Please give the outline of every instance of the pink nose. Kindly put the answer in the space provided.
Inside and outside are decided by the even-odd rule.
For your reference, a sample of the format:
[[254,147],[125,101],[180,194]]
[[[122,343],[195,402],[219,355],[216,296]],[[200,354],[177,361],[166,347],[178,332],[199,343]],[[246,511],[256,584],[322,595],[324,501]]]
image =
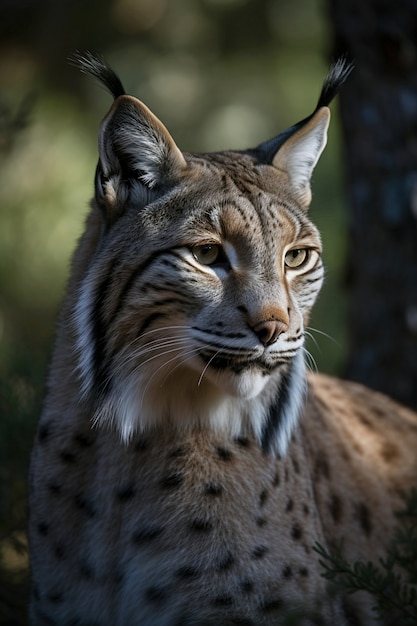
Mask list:
[[271,345],[276,342],[280,335],[285,332],[288,328],[288,324],[280,320],[266,320],[258,323],[253,326],[252,329],[258,337],[260,341],[265,347]]

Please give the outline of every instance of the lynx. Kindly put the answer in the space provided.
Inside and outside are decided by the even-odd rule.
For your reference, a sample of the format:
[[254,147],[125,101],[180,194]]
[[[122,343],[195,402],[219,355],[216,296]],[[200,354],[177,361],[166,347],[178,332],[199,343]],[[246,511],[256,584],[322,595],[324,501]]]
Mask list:
[[81,69],[102,81],[115,99],[101,126],[94,198],[84,233],[74,254],[67,295],[61,313],[44,406],[31,459],[29,517],[32,583],[30,618],[33,625],[85,626],[352,625],[373,625],[372,600],[363,593],[344,597],[328,590],[314,545],[341,549],[347,560],[374,559],[384,554],[401,503],[400,492],[416,484],[417,416],[384,396],[355,384],[307,372],[304,361],[305,328],[323,279],[320,235],[308,216],[311,174],[325,145],[330,114],[328,106],[350,71],[342,60],[331,68],[313,114],[254,149],[203,154],[182,153],[164,126],[144,104],[126,93],[115,72],[98,57],[84,54],[77,62]]

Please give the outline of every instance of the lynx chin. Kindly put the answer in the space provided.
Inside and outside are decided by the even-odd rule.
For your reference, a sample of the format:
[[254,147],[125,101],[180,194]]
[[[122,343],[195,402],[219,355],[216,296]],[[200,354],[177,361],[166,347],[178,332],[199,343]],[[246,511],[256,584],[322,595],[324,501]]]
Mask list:
[[313,546],[317,542],[327,549],[339,547],[348,560],[382,557],[395,523],[394,511],[401,507],[400,492],[417,484],[417,415],[383,396],[354,384],[307,372],[304,362],[304,332],[323,279],[320,234],[309,218],[311,174],[325,146],[330,114],[328,106],[352,68],[340,60],[329,70],[313,113],[270,140],[248,150],[199,154],[182,152],[160,120],[137,98],[127,95],[118,77],[101,58],[86,53],[73,60],[80,69],[103,82],[115,100],[100,127],[94,197],[84,233],[74,254],[70,279],[60,318],[44,406],[31,459],[29,521],[32,578],[30,623],[35,626],[249,626],[284,625],[367,626],[373,624],[372,601],[365,593],[345,596],[329,593]]

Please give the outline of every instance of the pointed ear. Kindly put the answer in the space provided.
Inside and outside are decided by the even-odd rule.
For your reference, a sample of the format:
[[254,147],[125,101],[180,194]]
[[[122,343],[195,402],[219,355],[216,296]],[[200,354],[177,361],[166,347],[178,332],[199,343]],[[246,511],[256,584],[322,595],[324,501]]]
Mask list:
[[132,96],[122,95],[116,101],[101,125],[99,133],[99,163],[96,181],[96,196],[112,210],[120,209],[127,199],[131,189],[135,187],[142,188],[140,192],[136,188],[136,193],[145,198],[152,196],[175,184],[186,167],[186,161],[166,128],[144,104]]
[[307,209],[311,201],[311,193],[310,182],[313,170],[327,142],[327,131],[330,119],[330,109],[326,106],[318,109],[305,124],[295,131],[281,146],[273,157],[271,164],[287,174],[292,188],[297,198],[303,207]]

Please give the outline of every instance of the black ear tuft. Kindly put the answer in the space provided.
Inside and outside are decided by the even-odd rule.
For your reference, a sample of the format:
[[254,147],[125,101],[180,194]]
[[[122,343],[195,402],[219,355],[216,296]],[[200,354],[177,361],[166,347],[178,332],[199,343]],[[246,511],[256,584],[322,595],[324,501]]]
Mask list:
[[306,126],[315,115],[320,108],[327,107],[340,90],[350,74],[354,66],[343,57],[341,57],[332,65],[324,81],[318,101],[313,113],[299,122],[288,128],[275,137],[262,143],[258,147],[247,152],[255,157],[260,163],[271,163],[280,147],[292,136]]
[[347,61],[346,57],[341,57],[332,65],[324,81],[323,85],[316,108],[316,110],[324,106],[328,106],[330,103],[338,93],[343,85],[346,81],[353,69],[354,65]]
[[69,63],[84,73],[92,76],[99,80],[107,89],[111,93],[115,99],[126,94],[125,90],[119,78],[112,68],[108,65],[100,55],[94,54],[88,51],[81,53],[78,51],[68,58]]

